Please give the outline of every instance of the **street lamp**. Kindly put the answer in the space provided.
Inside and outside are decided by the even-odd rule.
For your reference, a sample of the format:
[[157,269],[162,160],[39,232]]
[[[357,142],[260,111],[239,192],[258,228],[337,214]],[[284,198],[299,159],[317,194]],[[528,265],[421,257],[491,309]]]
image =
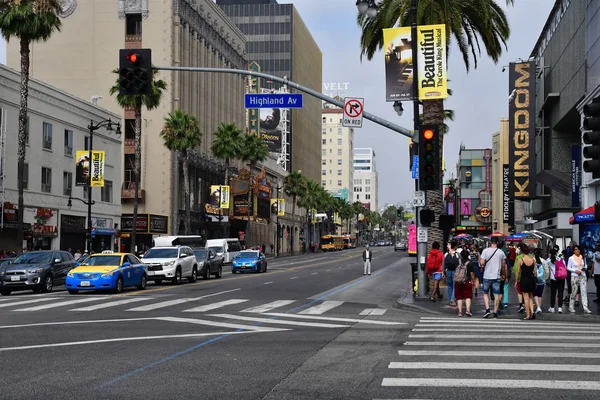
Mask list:
[[358,9],[358,10],[361,14],[365,14],[367,11],[369,6],[369,2],[366,0],[357,0],[356,5]]
[[[90,255],[92,251],[92,227],[91,206],[96,203],[92,199],[92,162],[93,140],[94,132],[105,126],[107,131],[111,131],[116,128],[115,134],[121,135],[121,126],[120,122],[114,122],[110,119],[106,119],[95,124],[92,119],[87,127],[90,135],[89,143],[88,156],[89,167],[88,165],[88,178],[87,193],[88,201],[86,202],[80,199],[74,198],[81,201],[87,205],[88,238],[87,248]],[[71,200],[73,199],[70,195],[68,205],[71,206]],[[133,221],[133,229],[135,229],[136,221]]]
[[361,14],[365,14],[370,18],[374,18],[377,14],[377,6],[375,2],[375,0],[357,0],[356,6],[357,6],[358,10]]
[[395,112],[396,112],[398,116],[402,116],[404,111],[402,104],[400,101],[395,101],[393,104],[393,108]]

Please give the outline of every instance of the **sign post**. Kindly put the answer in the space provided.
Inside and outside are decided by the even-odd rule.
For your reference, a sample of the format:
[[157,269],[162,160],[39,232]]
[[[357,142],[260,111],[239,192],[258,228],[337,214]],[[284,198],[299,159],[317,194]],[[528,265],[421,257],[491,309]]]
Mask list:
[[345,98],[344,103],[344,113],[343,117],[342,126],[346,127],[357,128],[362,128],[363,118],[364,102],[364,98]]

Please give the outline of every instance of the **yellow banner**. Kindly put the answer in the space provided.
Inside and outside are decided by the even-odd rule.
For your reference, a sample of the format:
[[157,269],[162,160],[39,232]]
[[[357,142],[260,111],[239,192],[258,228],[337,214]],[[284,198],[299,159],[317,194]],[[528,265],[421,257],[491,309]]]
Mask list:
[[418,26],[417,32],[418,54],[418,92],[420,100],[443,99],[447,98],[447,77],[446,54],[446,34],[445,25],[432,25]]
[[229,209],[230,205],[230,186],[218,185],[211,185],[210,190],[210,199],[209,204],[214,208]]
[[87,186],[90,182],[90,168],[91,170],[91,187],[104,187],[105,174],[104,170],[105,164],[105,151],[92,151],[92,162],[90,163],[88,150],[77,150],[75,159],[76,161],[76,167],[75,182],[76,186]]
[[272,199],[270,200],[271,210],[271,214],[277,214],[277,216],[285,216],[285,199]]
[[104,179],[105,151],[92,151],[92,165],[91,172],[92,170],[91,183],[91,187],[104,187]]
[[230,186],[223,185],[221,186],[220,187],[220,208],[223,209],[229,209],[230,205]]

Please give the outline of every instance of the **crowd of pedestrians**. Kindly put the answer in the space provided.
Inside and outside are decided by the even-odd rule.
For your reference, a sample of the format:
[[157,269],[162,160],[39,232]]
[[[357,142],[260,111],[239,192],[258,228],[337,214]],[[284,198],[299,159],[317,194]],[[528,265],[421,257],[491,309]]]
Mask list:
[[508,308],[510,285],[516,289],[519,305],[519,313],[524,314],[524,319],[533,321],[542,311],[542,303],[544,292],[550,290],[550,305],[547,312],[563,314],[563,307],[568,306],[569,313],[575,313],[580,306],[585,314],[591,314],[588,303],[587,280],[593,276],[596,287],[600,287],[600,241],[596,246],[591,260],[587,259],[576,242],[571,242],[568,248],[562,251],[556,245],[544,254],[543,249],[524,243],[506,245],[499,237],[491,237],[489,246],[481,251],[475,243],[470,245],[453,240],[449,242],[445,254],[440,251],[440,242],[434,242],[426,263],[426,271],[433,284],[430,298],[432,302],[442,301],[443,296],[440,290],[440,281],[445,280],[447,285],[449,305],[458,307],[458,316],[472,317],[471,307],[472,299],[482,293],[485,306],[484,318],[497,318],[503,309]]

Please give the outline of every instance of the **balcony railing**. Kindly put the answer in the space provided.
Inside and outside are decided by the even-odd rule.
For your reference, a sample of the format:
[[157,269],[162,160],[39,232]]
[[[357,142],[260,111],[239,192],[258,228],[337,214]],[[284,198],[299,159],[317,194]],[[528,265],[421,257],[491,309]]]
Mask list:
[[[135,189],[134,182],[127,182],[127,181],[123,183],[121,190],[121,199],[123,200],[127,200],[134,199],[135,195]],[[139,192],[139,200],[141,201],[144,199],[145,195],[145,190],[140,189]]]
[[135,154],[135,139],[125,139],[124,142],[124,154]]

